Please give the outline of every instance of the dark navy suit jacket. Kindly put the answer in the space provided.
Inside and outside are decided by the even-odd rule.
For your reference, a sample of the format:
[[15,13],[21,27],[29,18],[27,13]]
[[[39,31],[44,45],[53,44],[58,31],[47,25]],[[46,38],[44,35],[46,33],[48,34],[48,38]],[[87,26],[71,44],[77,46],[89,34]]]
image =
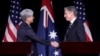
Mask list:
[[34,56],[37,56],[36,44],[35,46],[36,42],[38,42],[42,44],[49,45],[50,45],[50,42],[45,40],[38,37],[32,29],[31,26],[30,26],[24,22],[22,22],[22,23],[19,27],[17,33],[17,41],[20,42],[32,42],[32,47],[34,54]]
[[72,24],[70,29],[67,29],[68,33],[67,31],[64,38],[64,41],[69,42],[85,42],[86,41],[85,36],[85,32],[84,27],[82,23],[81,21],[80,23],[80,21],[76,19],[73,24]]

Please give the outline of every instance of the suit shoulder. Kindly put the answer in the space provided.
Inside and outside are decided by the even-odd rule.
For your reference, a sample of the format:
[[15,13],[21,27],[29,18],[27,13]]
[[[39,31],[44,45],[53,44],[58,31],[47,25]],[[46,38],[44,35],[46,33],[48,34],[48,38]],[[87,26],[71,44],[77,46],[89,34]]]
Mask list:
[[76,19],[75,24],[82,25],[84,24],[79,20],[77,20]]
[[83,24],[80,20],[76,20],[74,24],[79,28],[84,28]]
[[25,23],[22,23],[19,27],[20,28],[27,29],[31,28]]

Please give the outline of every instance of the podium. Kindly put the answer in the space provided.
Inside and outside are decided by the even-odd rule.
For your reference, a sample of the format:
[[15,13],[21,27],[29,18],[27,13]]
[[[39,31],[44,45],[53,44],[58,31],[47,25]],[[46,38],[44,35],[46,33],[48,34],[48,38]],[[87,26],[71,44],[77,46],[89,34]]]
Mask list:
[[3,55],[1,56],[5,55],[9,56],[7,55],[13,56],[17,56],[15,55],[20,56],[27,56],[27,54],[31,53],[31,43],[29,42],[2,42],[4,43],[0,43],[0,56]]
[[[62,42],[60,45],[62,54],[64,55],[68,54],[97,54],[97,56],[100,52],[100,42]],[[85,56],[86,55],[84,55],[84,56]]]

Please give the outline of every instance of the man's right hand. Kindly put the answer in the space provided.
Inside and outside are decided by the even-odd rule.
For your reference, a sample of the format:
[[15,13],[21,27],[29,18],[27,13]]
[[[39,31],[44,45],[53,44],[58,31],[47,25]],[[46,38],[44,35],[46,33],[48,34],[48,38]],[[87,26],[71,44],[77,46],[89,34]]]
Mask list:
[[56,48],[59,47],[59,43],[55,41],[53,41],[52,40],[51,45]]

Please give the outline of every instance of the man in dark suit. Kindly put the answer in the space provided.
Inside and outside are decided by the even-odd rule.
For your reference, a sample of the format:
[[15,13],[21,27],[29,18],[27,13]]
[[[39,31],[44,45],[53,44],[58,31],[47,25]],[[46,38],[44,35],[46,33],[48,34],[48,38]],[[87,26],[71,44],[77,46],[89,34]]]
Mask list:
[[59,46],[58,42],[55,41],[51,42],[48,41],[43,39],[39,38],[32,29],[31,25],[29,25],[33,22],[34,16],[33,17],[34,12],[30,9],[25,9],[20,13],[22,20],[23,20],[18,29],[17,34],[17,41],[20,42],[32,42],[32,56],[38,56],[37,53],[36,46],[36,42],[38,42],[45,45],[50,46],[50,45],[54,47],[58,47]]
[[80,22],[77,18],[77,12],[74,6],[68,6],[70,7],[65,7],[64,10],[64,16],[67,22],[68,20],[70,23],[66,32],[64,39],[64,41],[69,42],[85,42],[86,41],[85,36],[85,32],[84,27],[82,23],[83,22]]

